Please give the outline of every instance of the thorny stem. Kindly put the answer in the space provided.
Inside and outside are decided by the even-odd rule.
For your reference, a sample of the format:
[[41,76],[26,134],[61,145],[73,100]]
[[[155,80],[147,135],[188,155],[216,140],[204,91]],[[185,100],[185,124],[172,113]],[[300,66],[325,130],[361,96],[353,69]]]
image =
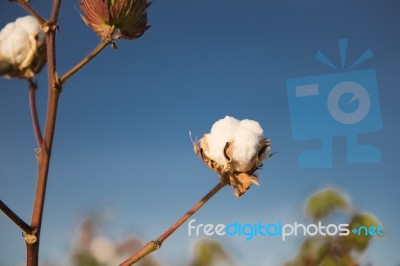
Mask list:
[[[49,27],[46,33],[47,59],[48,68],[48,100],[45,127],[42,146],[40,148],[38,158],[38,166],[37,181],[31,221],[31,227],[35,233],[36,240],[32,242],[26,241],[27,251],[27,266],[38,266],[40,233],[42,222],[44,202],[45,198],[47,181],[49,167],[55,126],[58,102],[59,96],[61,92],[61,87],[58,83],[56,71],[55,40],[55,31],[57,27]],[[51,13],[51,19],[44,24],[48,25],[56,25],[60,6],[61,0],[54,0]]]
[[38,20],[40,25],[43,27],[46,25],[46,20],[33,9],[27,2],[28,1],[22,0],[9,0],[9,2],[16,2],[24,8],[24,9]]
[[29,87],[29,97],[30,109],[32,120],[34,130],[37,141],[39,148],[41,148],[43,143],[43,141],[39,123],[36,108],[36,97],[35,97],[37,86],[35,82],[31,79],[28,79]]
[[7,206],[4,202],[0,200],[0,209],[9,219],[13,221],[15,225],[16,225],[26,234],[31,234],[32,228],[23,220]]
[[60,78],[59,83],[62,84],[69,78],[83,67],[89,62],[96,56],[108,45],[113,41],[112,38],[105,38],[107,39],[103,39],[95,49],[88,55],[84,58],[76,65],[72,68]]
[[210,199],[221,189],[227,184],[224,182],[220,182],[206,195],[198,202],[184,215],[174,224],[155,240],[149,242],[133,255],[120,264],[120,266],[127,266],[132,265],[146,256],[152,252],[159,249],[164,241],[182,225],[189,218],[195,213]]

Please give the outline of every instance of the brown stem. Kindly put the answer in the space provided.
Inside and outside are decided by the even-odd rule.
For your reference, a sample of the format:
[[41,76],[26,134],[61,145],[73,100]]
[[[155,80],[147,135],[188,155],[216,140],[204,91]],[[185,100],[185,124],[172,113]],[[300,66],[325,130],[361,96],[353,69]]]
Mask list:
[[[26,241],[27,251],[27,266],[38,266],[38,259],[41,227],[42,223],[43,211],[46,189],[48,173],[50,162],[56,119],[57,109],[59,96],[61,92],[61,87],[58,82],[56,71],[55,40],[55,31],[57,27],[49,27],[46,33],[46,37],[48,73],[48,99],[46,117],[45,127],[42,146],[40,148],[38,158],[38,168],[37,181],[31,221],[31,226],[35,232],[34,241]],[[53,3],[50,21],[46,22],[46,25],[56,25],[60,6],[61,0],[54,0]]]
[[46,20],[33,9],[27,2],[28,1],[22,0],[9,0],[9,2],[16,2],[24,8],[24,9],[38,20],[40,25],[43,27],[46,25]]
[[60,78],[59,82],[62,84],[69,78],[83,67],[89,62],[96,56],[108,45],[112,42],[112,39],[110,38],[106,38],[108,39],[103,39],[95,49],[88,55],[84,58],[76,65],[72,68]]
[[27,266],[37,266],[38,264],[39,244],[39,242],[37,242],[34,244],[30,244],[26,242],[27,252]]
[[53,3],[50,19],[51,24],[56,25],[58,20],[59,10],[60,10],[61,0],[54,0]]
[[31,79],[28,79],[29,87],[29,97],[30,109],[32,120],[34,130],[37,141],[39,148],[42,147],[43,141],[41,132],[38,119],[36,108],[36,96],[35,98],[37,86],[35,82]]
[[32,228],[23,220],[7,206],[4,202],[0,200],[0,209],[9,219],[13,221],[15,225],[16,225],[26,234],[31,234],[32,230]]
[[132,265],[147,255],[154,251],[159,249],[164,241],[173,233],[196,212],[211,198],[221,189],[227,184],[223,182],[220,182],[206,195],[198,202],[184,215],[174,224],[155,240],[148,243],[133,255],[119,265],[122,266],[127,266]]

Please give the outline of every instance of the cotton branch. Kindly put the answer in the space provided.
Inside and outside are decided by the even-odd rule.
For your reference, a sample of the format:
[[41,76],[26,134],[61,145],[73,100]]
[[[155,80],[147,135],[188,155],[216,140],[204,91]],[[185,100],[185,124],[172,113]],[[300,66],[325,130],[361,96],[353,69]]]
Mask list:
[[15,225],[19,227],[25,234],[31,234],[32,228],[22,219],[14,212],[2,201],[0,199],[0,209],[9,219],[13,221]]
[[227,184],[223,182],[220,182],[206,195],[198,202],[184,215],[174,224],[155,240],[149,242],[133,255],[129,258],[120,264],[120,266],[127,266],[132,265],[154,251],[158,250],[161,246],[164,241],[173,233],[195,213],[210,199],[221,189]]

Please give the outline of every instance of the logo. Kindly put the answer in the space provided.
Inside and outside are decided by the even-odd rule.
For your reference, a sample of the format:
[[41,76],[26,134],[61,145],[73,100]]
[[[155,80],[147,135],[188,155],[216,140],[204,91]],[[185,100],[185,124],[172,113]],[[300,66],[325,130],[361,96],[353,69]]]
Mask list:
[[301,223],[295,222],[293,224],[280,221],[276,223],[264,223],[260,221],[256,223],[248,223],[242,224],[236,221],[227,225],[223,224],[204,224],[202,223],[196,224],[196,219],[191,219],[188,224],[188,236],[198,236],[202,234],[208,236],[236,236],[243,237],[247,240],[250,240],[257,236],[266,237],[278,237],[284,242],[288,237],[299,236],[348,236],[351,234],[359,236],[384,236],[384,229],[380,226],[363,226],[351,228],[349,224],[329,224],[325,225],[320,222],[316,224],[310,224],[306,225]]
[[[376,73],[374,69],[370,69],[354,71],[353,68],[372,57],[372,51],[368,49],[348,68],[349,71],[330,74],[289,79],[286,83],[292,131],[292,136],[295,141],[302,141],[320,139],[321,145],[319,149],[303,151],[298,158],[298,163],[301,168],[332,168],[332,138],[336,136],[347,136],[347,163],[379,163],[381,159],[380,150],[373,146],[358,143],[358,134],[374,132],[382,129]],[[346,56],[348,43],[348,39],[339,39],[339,47],[342,71],[346,68]],[[337,71],[337,66],[330,61],[322,52],[318,51],[314,58]]]

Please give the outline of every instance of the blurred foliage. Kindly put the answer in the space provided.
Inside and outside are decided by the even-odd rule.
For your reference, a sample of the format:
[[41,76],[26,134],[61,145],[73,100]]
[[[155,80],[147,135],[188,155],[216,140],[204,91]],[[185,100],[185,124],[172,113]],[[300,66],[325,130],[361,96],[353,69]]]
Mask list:
[[305,211],[306,215],[310,216],[315,220],[319,220],[329,215],[333,211],[341,209],[345,210],[349,208],[349,203],[347,199],[337,191],[333,189],[327,189],[322,191],[318,192],[310,197],[306,203],[305,207]]
[[[372,237],[371,235],[367,234],[362,234],[364,233],[362,230],[361,235],[352,234],[348,234],[350,235],[344,237],[343,245],[345,249],[350,251],[353,249],[360,252],[364,252],[367,248]],[[365,213],[355,213],[351,219],[349,227],[352,228],[358,228],[363,227],[369,228],[373,226],[378,227],[380,225],[377,219],[373,215]]]
[[[381,226],[377,219],[372,215],[367,213],[353,212],[349,214],[348,227],[349,231],[355,228],[361,230],[359,235],[351,232],[346,236],[341,236],[337,235],[331,236],[312,236],[305,239],[299,248],[297,256],[292,260],[283,264],[286,266],[355,266],[360,265],[360,259],[362,255],[367,249],[373,237],[371,234],[363,229],[373,226]],[[327,189],[310,196],[305,205],[305,214],[311,217],[314,221],[322,221],[340,210],[350,210],[350,205],[348,200],[340,193],[333,189]]]
[[194,249],[194,254],[193,259],[190,266],[222,266],[222,265],[231,266],[235,265],[234,261],[227,251],[225,250],[221,244],[215,241],[207,239],[203,239],[197,243]]
[[[100,232],[100,226],[99,217],[93,216],[85,219],[80,224],[78,232],[74,239],[68,265],[79,266],[113,266],[118,265],[127,258],[133,254],[140,248],[141,248],[143,243],[136,236],[130,236],[122,240],[112,241],[102,234]],[[149,255],[136,264],[134,265],[143,266],[158,266],[159,264],[155,259],[153,255]]]
[[[68,265],[75,266],[114,266],[118,265],[136,251],[143,246],[142,240],[134,236],[127,237],[122,240],[113,241],[106,237],[101,231],[102,220],[105,219],[100,215],[94,215],[83,220],[80,224],[72,244],[72,248],[69,257]],[[207,239],[204,239],[196,243],[193,249],[193,254],[190,262],[186,265],[193,266],[235,266],[234,260],[219,242]],[[143,266],[157,266],[162,265],[155,259],[154,255],[148,255],[134,265]]]
[[[320,222],[324,225],[328,224],[325,220],[341,211],[346,211],[347,219],[340,224],[348,224],[347,229],[351,230],[356,227],[359,231],[359,235],[351,232],[347,236],[331,235],[324,236],[318,235],[305,238],[301,244],[296,256],[291,260],[285,263],[284,266],[360,266],[360,259],[367,250],[373,237],[367,229],[374,226],[377,228],[381,226],[377,218],[368,213],[353,211],[347,198],[334,189],[325,189],[310,196],[307,200],[305,206],[305,214],[311,218],[314,223]],[[142,241],[133,235],[122,240],[112,241],[101,234],[99,228],[98,217],[89,217],[84,220],[80,226],[72,247],[69,265],[78,266],[112,266],[117,265],[132,254],[142,246]],[[208,239],[203,239],[195,244],[189,266],[236,266],[234,259],[225,249],[221,243]],[[134,265],[141,266],[156,266],[161,265],[151,254]]]

